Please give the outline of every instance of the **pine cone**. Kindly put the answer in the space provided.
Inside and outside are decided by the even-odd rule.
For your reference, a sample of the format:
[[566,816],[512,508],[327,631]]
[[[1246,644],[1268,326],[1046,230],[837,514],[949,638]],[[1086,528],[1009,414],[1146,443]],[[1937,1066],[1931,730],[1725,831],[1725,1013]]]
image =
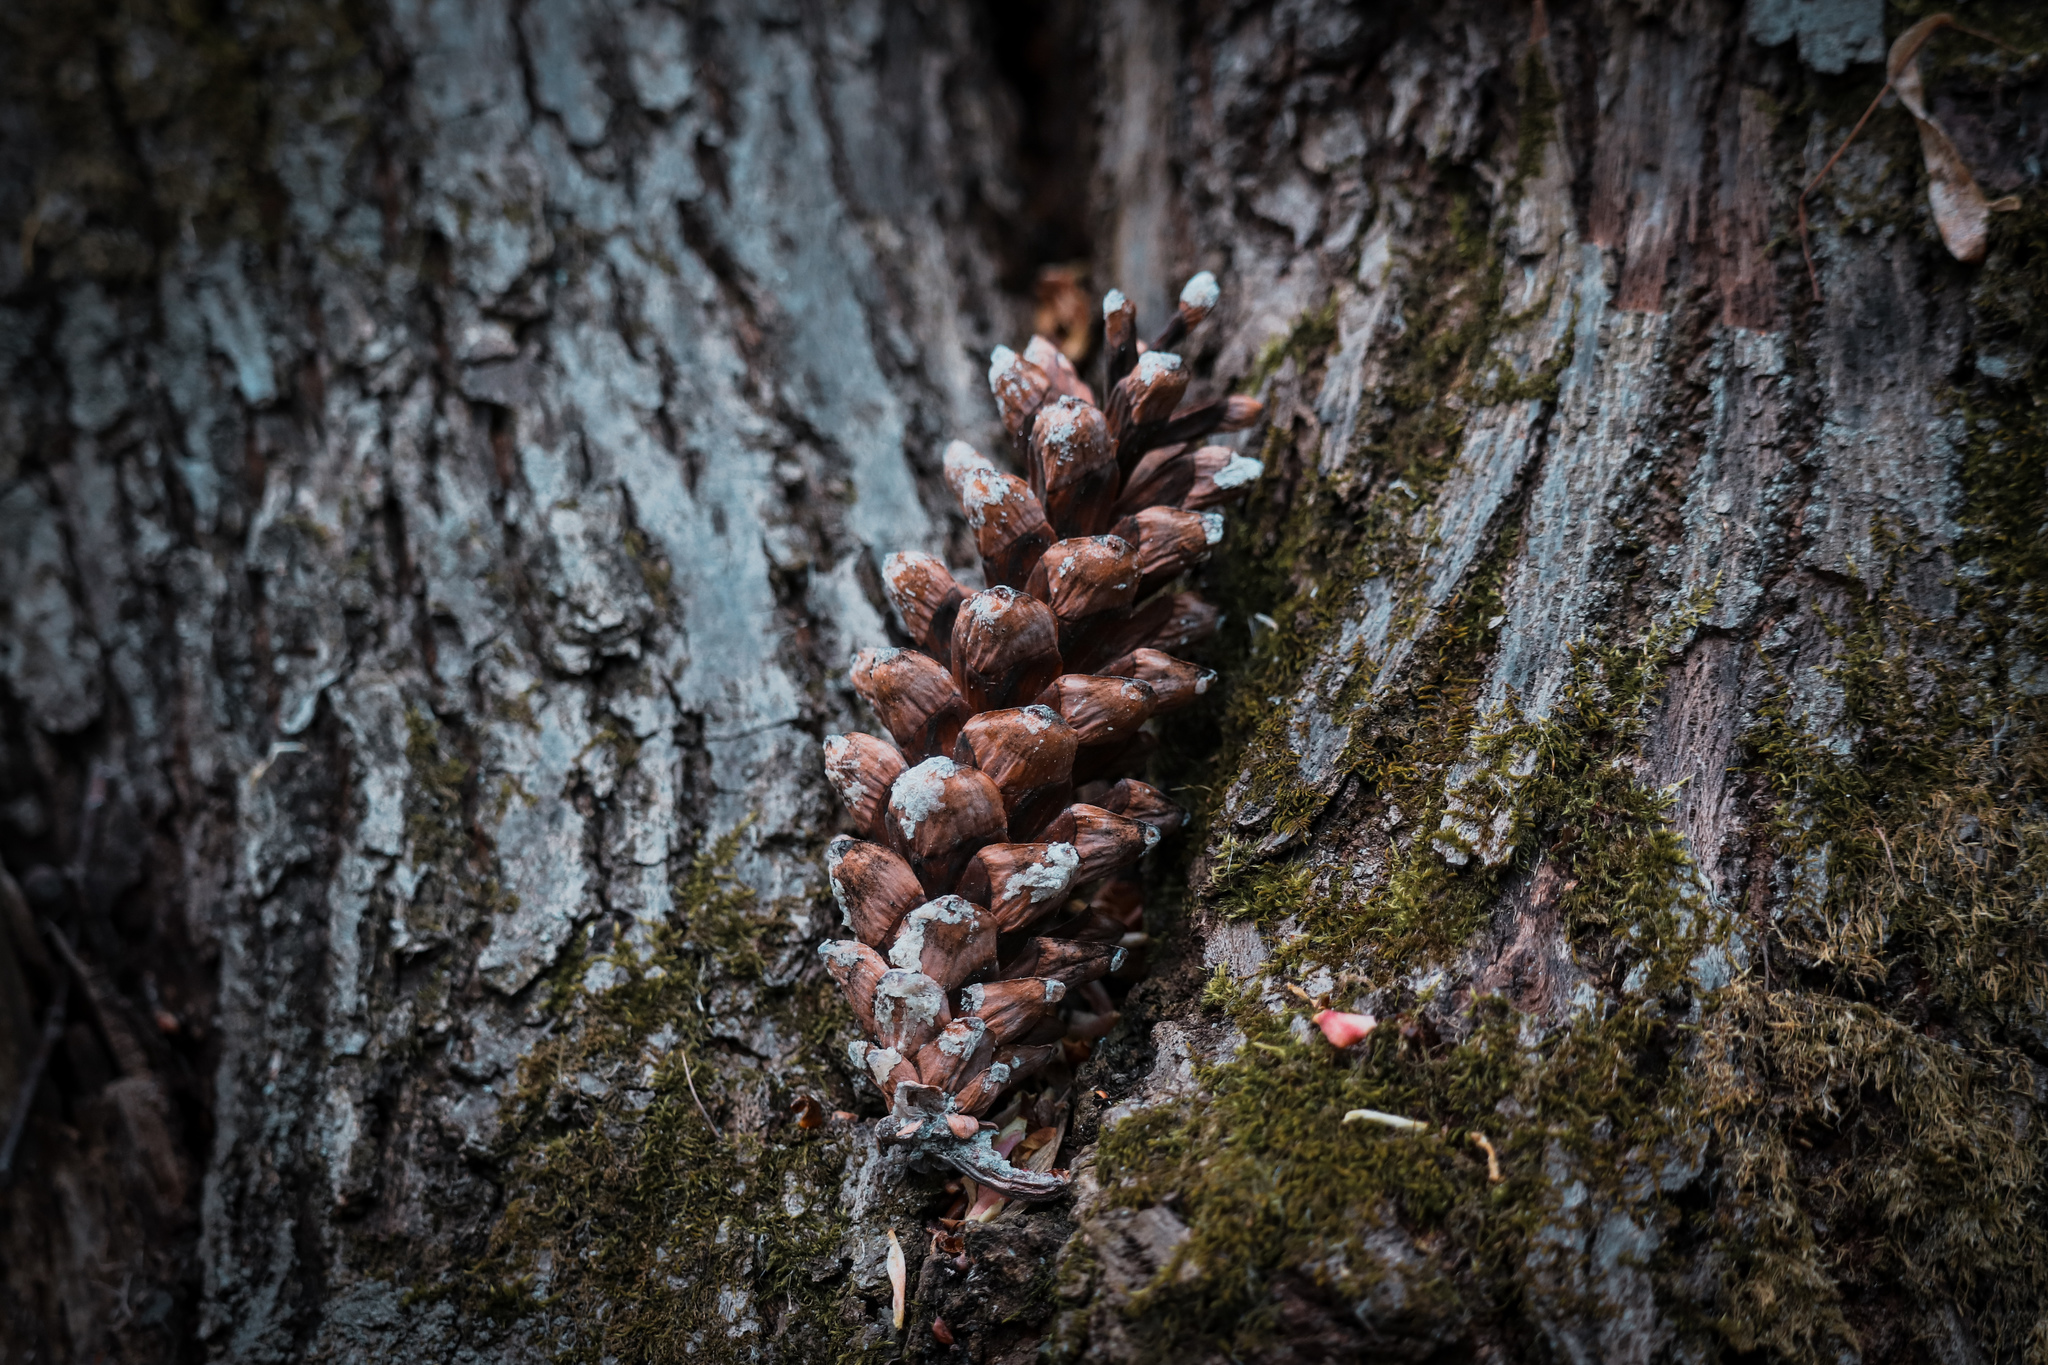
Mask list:
[[1213,634],[1218,614],[1194,594],[1163,591],[1221,540],[1219,505],[1247,490],[1261,466],[1222,447],[1195,447],[1202,435],[1251,425],[1260,405],[1241,396],[1182,408],[1190,374],[1170,348],[1214,310],[1219,289],[1207,271],[1189,280],[1176,315],[1149,349],[1137,340],[1135,309],[1118,291],[1105,297],[1105,408],[1053,343],[1035,335],[1022,354],[998,346],[989,371],[991,390],[1025,476],[1019,479],[960,441],[946,449],[943,470],[974,534],[988,588],[969,593],[935,556],[911,551],[888,556],[881,577],[915,649],[865,649],[854,658],[851,681],[890,737],[854,734],[826,739],[825,766],[860,838],[839,837],[828,852],[829,881],[851,937],[820,950],[868,1036],[852,1052],[893,1104],[878,1131],[1016,1199],[1050,1199],[1065,1190],[1067,1176],[1012,1168],[976,1119],[1061,1051],[1068,988],[1107,1002],[1099,982],[1145,941],[1136,881],[1119,876],[1183,818],[1158,790],[1117,772],[1144,751],[1148,718],[1194,702],[1215,675],[1172,654]]

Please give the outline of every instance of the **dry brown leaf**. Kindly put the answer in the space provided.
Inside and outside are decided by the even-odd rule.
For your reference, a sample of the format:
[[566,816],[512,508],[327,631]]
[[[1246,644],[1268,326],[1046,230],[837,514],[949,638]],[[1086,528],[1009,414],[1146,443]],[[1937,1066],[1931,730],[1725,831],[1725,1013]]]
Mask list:
[[1077,365],[1085,360],[1092,345],[1093,310],[1091,301],[1082,286],[1080,269],[1072,266],[1050,265],[1041,269],[1035,286],[1036,304],[1033,330],[1054,340],[1068,359]]
[[1953,23],[1953,17],[1943,13],[1919,22],[1896,40],[1887,61],[1888,80],[1916,122],[1929,181],[1929,199],[1941,237],[1955,259],[1969,264],[1983,260],[1988,244],[1989,202],[1949,136],[1927,108],[1917,59],[1920,50],[1935,30]]
[[1064,1134],[1065,1123],[1064,1116],[1057,1127],[1043,1127],[1033,1131],[1013,1154],[1013,1163],[1042,1174],[1052,1169]]
[[1814,298],[1819,301],[1821,293],[1810,247],[1806,202],[1876,111],[1887,92],[1895,91],[1916,122],[1929,179],[1929,199],[1942,240],[1957,260],[1967,263],[1981,262],[1987,250],[1989,213],[2017,210],[2019,200],[2011,196],[1989,202],[1945,130],[1928,110],[1916,58],[1934,33],[1949,26],[2002,47],[1994,38],[1958,23],[1952,14],[1940,13],[1921,20],[1896,38],[1887,57],[1887,80],[1855,126],[1798,197],[1798,225]]

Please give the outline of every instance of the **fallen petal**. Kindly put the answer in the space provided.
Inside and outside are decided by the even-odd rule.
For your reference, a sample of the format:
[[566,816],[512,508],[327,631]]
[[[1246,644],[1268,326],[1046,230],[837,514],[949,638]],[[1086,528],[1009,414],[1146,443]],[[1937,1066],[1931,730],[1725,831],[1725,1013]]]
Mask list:
[[1319,1027],[1332,1046],[1342,1048],[1351,1046],[1367,1038],[1377,1026],[1377,1018],[1371,1014],[1351,1013],[1332,1010],[1323,1010],[1314,1016],[1313,1022]]

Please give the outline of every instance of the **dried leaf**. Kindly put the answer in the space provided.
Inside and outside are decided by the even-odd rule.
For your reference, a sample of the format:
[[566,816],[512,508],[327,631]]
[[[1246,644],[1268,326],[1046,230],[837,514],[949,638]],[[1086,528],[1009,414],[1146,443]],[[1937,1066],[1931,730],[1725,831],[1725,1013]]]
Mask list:
[[1947,26],[2005,48],[1993,37],[1958,23],[1952,14],[1940,13],[1919,21],[1896,39],[1887,57],[1887,80],[1851,131],[1798,197],[1798,227],[1813,294],[1817,302],[1822,296],[1810,246],[1806,201],[1858,135],[1888,93],[1895,90],[1917,124],[1929,181],[1929,199],[1943,242],[1959,262],[1974,263],[1983,260],[1988,242],[1988,214],[2016,210],[2019,202],[2011,196],[1990,203],[1947,134],[1927,109],[1916,57],[1934,33]]
[[1045,1127],[1033,1130],[1012,1156],[1012,1163],[1043,1174],[1052,1169],[1064,1134],[1064,1120],[1056,1127]]
[[1066,265],[1051,265],[1041,269],[1035,288],[1034,330],[1055,340],[1066,358],[1077,365],[1084,361],[1092,345],[1092,302],[1082,287],[1079,268]]
[[1006,1196],[992,1186],[978,1186],[978,1193],[963,1219],[967,1222],[986,1223],[997,1217],[1007,1205]]
[[1949,136],[1928,109],[1917,60],[1919,52],[1935,30],[1954,23],[1953,15],[1939,14],[1915,24],[1895,41],[1886,65],[1890,83],[1917,124],[1925,164],[1929,178],[1929,199],[1941,237],[1955,259],[1967,263],[1982,261],[1988,245],[1989,202]]

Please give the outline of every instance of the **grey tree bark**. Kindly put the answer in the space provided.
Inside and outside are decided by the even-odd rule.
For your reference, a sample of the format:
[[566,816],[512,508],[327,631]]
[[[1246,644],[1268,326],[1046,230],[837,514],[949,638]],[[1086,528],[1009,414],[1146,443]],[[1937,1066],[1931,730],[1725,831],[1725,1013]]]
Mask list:
[[[1085,1358],[2048,1359],[2048,824],[2042,806],[2048,448],[2033,412],[2048,220],[2036,201],[2048,108],[2038,60],[1949,35],[1927,65],[1936,109],[1991,194],[2019,193],[1981,267],[1952,261],[1932,230],[1911,122],[1883,110],[1813,200],[1816,301],[1794,229],[1796,197],[1879,86],[1899,14],[1860,0],[1626,6],[1052,5],[1029,17],[943,5],[498,0],[70,9],[37,1],[12,14],[0,192],[20,250],[2,253],[0,845],[0,1098],[35,1096],[1,1210],[9,1358],[44,1360],[546,1359]],[[1157,323],[1188,272],[1216,271],[1225,305],[1188,353],[1206,382],[1256,390],[1268,420],[1238,440],[1268,463],[1206,584],[1225,604],[1223,702],[1165,733],[1157,770],[1199,817],[1153,871],[1152,971],[1078,1076],[1065,1152],[1076,1196],[934,1238],[947,1198],[832,1111],[880,1113],[813,953],[832,925],[818,859],[840,818],[816,757],[823,734],[862,725],[845,659],[893,636],[875,566],[897,547],[972,556],[937,472],[948,439],[1000,449],[985,356],[1029,334],[1034,268],[1078,255]],[[1965,16],[2024,52],[2048,39],[2024,5]],[[1381,1021],[1365,1045],[1335,1050],[1310,1021],[1330,1006]],[[890,1327],[890,1237],[909,1257],[907,1326]]]

